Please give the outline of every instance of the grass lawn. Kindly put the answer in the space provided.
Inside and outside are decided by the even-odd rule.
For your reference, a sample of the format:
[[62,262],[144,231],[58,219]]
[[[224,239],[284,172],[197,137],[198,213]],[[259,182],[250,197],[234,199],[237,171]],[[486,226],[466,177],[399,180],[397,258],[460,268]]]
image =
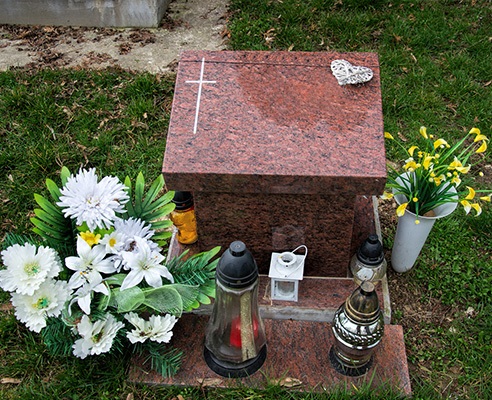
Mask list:
[[[378,52],[380,60],[385,129],[405,141],[417,137],[420,125],[451,142],[475,126],[490,137],[492,133],[492,3],[487,0],[397,0],[393,1],[373,0],[231,0],[228,27],[230,34],[229,48],[237,50],[358,51]],[[160,171],[174,84],[174,76],[131,73],[117,69],[99,71],[42,69],[33,71],[15,70],[0,72],[0,239],[8,232],[28,233],[34,205],[33,193],[45,194],[44,178],[57,180],[62,165],[75,172],[80,166],[95,167],[102,173],[135,178],[140,169],[150,181]],[[394,323],[403,324],[414,397],[419,399],[444,398],[486,399],[492,397],[492,219],[492,209],[489,205],[479,217],[465,216],[461,207],[450,217],[436,223],[416,267],[406,275],[389,274]],[[273,385],[261,390],[246,388],[222,391],[209,389],[136,387],[126,381],[127,358],[109,355],[85,360],[55,357],[48,354],[39,336],[28,331],[5,306],[9,300],[8,294],[0,291],[2,307],[0,318],[0,399],[124,399],[199,398],[222,399],[273,399],[330,398],[326,395],[295,393]],[[382,222],[385,248],[390,249],[397,222],[390,204],[382,205]],[[372,393],[365,387],[351,394],[336,392],[331,398],[347,399],[396,398],[394,393]],[[481,161],[483,176],[474,177],[481,188],[492,188],[492,157],[490,149]],[[386,153],[391,161],[400,163],[407,157],[389,142]]]

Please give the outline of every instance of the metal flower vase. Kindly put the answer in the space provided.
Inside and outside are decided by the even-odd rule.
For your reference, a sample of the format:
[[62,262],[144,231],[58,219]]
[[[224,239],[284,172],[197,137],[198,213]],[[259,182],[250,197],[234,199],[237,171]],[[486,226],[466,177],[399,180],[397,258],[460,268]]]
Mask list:
[[[398,223],[393,245],[391,259],[392,268],[397,272],[404,273],[412,269],[429,235],[436,220],[450,215],[457,208],[457,202],[450,202],[441,205],[433,209],[433,216],[419,216],[407,210],[405,211],[404,215],[398,218]],[[407,201],[404,195],[399,194],[394,196],[395,200],[399,205]],[[448,190],[456,195],[456,189],[453,187]],[[418,225],[414,222],[418,220]]]

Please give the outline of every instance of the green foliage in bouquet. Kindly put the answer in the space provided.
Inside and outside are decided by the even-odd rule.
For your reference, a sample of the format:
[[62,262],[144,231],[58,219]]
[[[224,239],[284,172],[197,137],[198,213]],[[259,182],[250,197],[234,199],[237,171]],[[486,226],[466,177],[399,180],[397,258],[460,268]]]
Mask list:
[[165,376],[170,376],[179,369],[182,352],[171,346],[172,329],[183,313],[210,302],[215,293],[215,270],[219,248],[190,256],[186,253],[171,259],[165,258],[167,241],[171,236],[171,222],[167,217],[174,208],[172,192],[163,193],[164,181],[161,175],[151,183],[147,191],[143,174],[139,173],[134,186],[128,176],[123,184],[115,177],[108,176],[99,180],[94,169],[80,171],[75,176],[66,168],[61,168],[61,187],[51,180],[45,181],[51,198],[35,195],[37,205],[32,220],[37,237],[8,234],[3,244],[2,261],[5,268],[0,270],[0,287],[10,293],[16,317],[31,330],[41,334],[48,349],[55,355],[74,355],[81,358],[111,352],[122,352],[128,347],[147,360],[152,368]]

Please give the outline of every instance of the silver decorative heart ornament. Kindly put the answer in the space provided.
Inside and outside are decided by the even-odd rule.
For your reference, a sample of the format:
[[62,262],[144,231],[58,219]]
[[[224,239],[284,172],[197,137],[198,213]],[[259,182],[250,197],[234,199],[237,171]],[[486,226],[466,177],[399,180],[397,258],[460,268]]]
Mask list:
[[359,84],[367,82],[371,80],[373,76],[373,72],[370,68],[362,66],[354,66],[349,62],[345,60],[341,59],[332,61],[331,66],[331,70],[340,85],[355,84]]

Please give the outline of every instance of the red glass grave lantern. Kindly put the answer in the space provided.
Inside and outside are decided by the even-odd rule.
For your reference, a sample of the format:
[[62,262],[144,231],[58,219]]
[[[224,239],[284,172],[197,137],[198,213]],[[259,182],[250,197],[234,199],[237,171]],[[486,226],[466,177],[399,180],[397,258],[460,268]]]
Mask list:
[[258,303],[258,270],[255,260],[242,241],[234,241],[221,257],[216,269],[216,296],[211,317],[206,330],[204,356],[208,366],[215,372],[223,377],[238,378],[249,376],[258,370],[263,364],[266,358],[266,338],[263,323],[260,317]]

